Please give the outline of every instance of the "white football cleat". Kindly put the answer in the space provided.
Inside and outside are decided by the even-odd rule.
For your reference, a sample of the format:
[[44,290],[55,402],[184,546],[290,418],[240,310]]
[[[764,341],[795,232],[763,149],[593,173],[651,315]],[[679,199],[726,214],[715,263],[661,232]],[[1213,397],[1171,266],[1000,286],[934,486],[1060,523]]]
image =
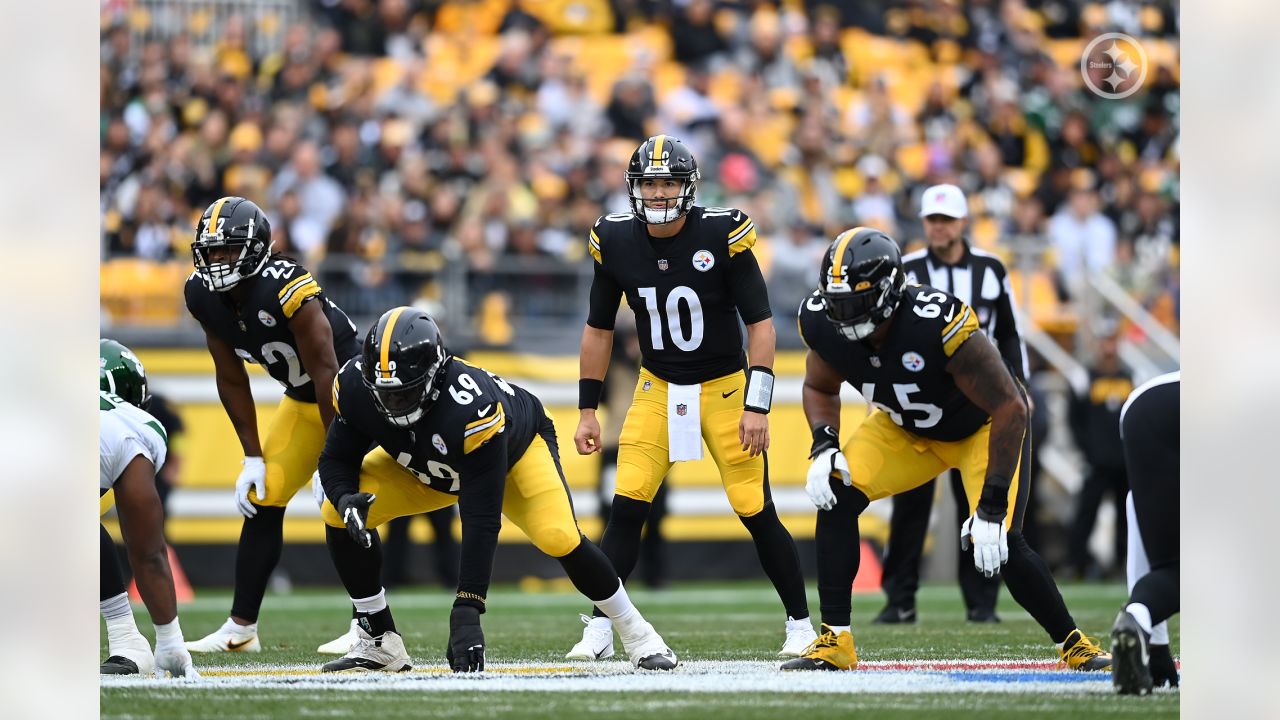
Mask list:
[[800,657],[805,651],[817,638],[817,634],[813,629],[809,618],[798,620],[788,617],[786,624],[786,638],[783,646],[777,657],[786,658],[793,658]]
[[358,640],[357,625],[357,621],[352,618],[348,631],[337,638],[321,645],[316,649],[319,654],[344,655],[352,649]]
[[608,617],[593,617],[585,615],[580,615],[581,620],[586,624],[582,639],[566,654],[565,658],[573,660],[602,660],[610,658],[615,654],[613,643],[613,623]]
[[261,652],[261,646],[256,629],[256,623],[248,626],[243,626],[236,623],[229,617],[226,622],[216,631],[198,640],[186,642],[186,648],[191,652]]
[[139,633],[135,632],[117,641],[109,642],[109,657],[100,665],[100,674],[132,675],[136,673],[150,678],[154,671],[154,659],[151,647],[147,639]]
[[619,634],[630,660],[637,668],[649,670],[673,670],[678,664],[678,659],[649,622],[645,621],[628,628],[624,633],[623,628],[619,628]]
[[365,671],[400,672],[411,670],[410,659],[401,637],[397,633],[389,631],[375,638],[356,625],[357,643],[342,657],[322,666],[322,672]]

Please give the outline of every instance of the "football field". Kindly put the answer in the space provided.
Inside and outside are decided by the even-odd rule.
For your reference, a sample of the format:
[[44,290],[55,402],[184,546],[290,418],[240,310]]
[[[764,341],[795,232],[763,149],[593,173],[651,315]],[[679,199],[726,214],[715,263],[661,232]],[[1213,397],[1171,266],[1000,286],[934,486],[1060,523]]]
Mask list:
[[[999,604],[1002,625],[965,624],[958,588],[930,585],[919,592],[919,623],[907,626],[876,626],[868,623],[882,603],[882,595],[855,595],[854,630],[861,664],[855,673],[780,673],[774,654],[783,642],[780,609],[772,588],[763,583],[681,584],[678,589],[658,592],[633,590],[633,598],[681,659],[682,666],[670,674],[633,671],[616,642],[616,658],[592,664],[563,661],[562,655],[580,636],[586,603],[565,584],[550,583],[533,592],[509,586],[494,588],[484,617],[488,671],[482,675],[453,675],[444,661],[450,594],[435,590],[389,591],[389,599],[415,666],[412,672],[397,674],[321,675],[318,668],[331,657],[316,654],[313,649],[346,629],[350,608],[340,591],[303,591],[267,597],[260,623],[263,653],[194,655],[204,679],[198,683],[132,678],[105,678],[101,686],[102,718],[354,717],[371,718],[568,718],[606,715],[717,718],[779,718],[809,712],[832,718],[871,712],[874,717],[949,718],[979,710],[984,718],[1103,716],[1177,717],[1178,692],[1165,691],[1143,698],[1113,696],[1109,674],[1083,674],[1057,669],[1055,652],[1041,629],[1004,593]],[[1081,629],[1103,641],[1126,593],[1119,584],[1067,585],[1062,591]],[[230,594],[206,591],[180,612],[186,637],[199,637],[225,620]],[[145,609],[137,607],[138,624],[150,635]],[[1171,627],[1175,658],[1179,653],[1176,617]],[[816,614],[816,591],[810,587],[810,603]],[[106,657],[105,630],[101,633],[101,657]]]

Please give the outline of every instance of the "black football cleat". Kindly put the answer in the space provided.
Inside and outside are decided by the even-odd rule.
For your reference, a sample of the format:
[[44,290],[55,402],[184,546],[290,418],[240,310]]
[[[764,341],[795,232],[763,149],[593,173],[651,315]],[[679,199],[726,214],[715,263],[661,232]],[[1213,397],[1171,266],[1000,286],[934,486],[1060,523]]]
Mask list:
[[915,607],[906,608],[895,606],[890,604],[885,606],[879,614],[872,621],[873,624],[915,624],[917,620],[917,613]]
[[100,674],[107,675],[137,675],[141,673],[138,666],[133,660],[120,656],[110,656],[100,665]]
[[1153,682],[1150,664],[1149,636],[1141,627],[1133,616],[1126,611],[1121,611],[1116,620],[1111,633],[1112,675],[1114,688],[1119,695],[1146,695],[1152,692]]

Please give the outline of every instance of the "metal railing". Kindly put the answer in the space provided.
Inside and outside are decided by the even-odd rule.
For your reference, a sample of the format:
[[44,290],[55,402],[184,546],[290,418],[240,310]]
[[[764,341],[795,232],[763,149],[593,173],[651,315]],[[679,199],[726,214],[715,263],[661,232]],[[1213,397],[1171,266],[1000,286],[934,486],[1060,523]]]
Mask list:
[[306,3],[301,0],[133,0],[129,4],[126,17],[132,38],[132,52],[138,53],[145,42],[152,40],[165,40],[185,32],[198,47],[215,45],[234,18],[244,23],[245,49],[252,57],[260,58],[282,49],[286,29],[300,20],[310,16]]

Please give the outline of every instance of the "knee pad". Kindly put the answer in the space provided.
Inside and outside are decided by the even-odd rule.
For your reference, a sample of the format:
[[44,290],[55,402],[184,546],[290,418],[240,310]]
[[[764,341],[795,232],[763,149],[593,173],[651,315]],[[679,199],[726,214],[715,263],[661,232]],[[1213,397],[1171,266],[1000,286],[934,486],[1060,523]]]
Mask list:
[[554,558],[559,558],[569,554],[581,543],[582,535],[576,527],[569,528],[549,527],[537,531],[535,536],[531,537],[532,542],[540,551]]
[[771,500],[763,503],[762,507],[756,513],[749,515],[740,514],[739,519],[746,528],[753,533],[757,530],[780,523],[775,506]]
[[743,518],[756,516],[762,513],[766,507],[773,507],[771,502],[766,503],[763,484],[753,484],[732,485],[726,488],[726,494],[731,506],[738,515]]
[[336,509],[330,501],[326,499],[321,507],[321,515],[324,522],[327,526],[334,528],[344,528],[345,524],[337,513]]

